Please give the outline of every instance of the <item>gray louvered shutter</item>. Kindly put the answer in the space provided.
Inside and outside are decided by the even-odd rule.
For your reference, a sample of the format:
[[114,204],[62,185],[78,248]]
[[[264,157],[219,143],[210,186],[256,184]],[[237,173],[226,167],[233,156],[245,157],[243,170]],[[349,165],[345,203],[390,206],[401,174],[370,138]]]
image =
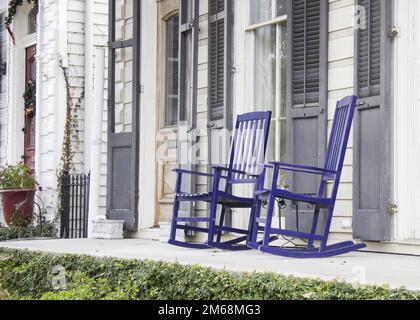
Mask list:
[[108,75],[108,116],[107,167],[107,218],[114,220],[124,220],[124,230],[136,231],[138,227],[139,166],[139,155],[140,79],[140,51],[141,1],[125,1],[109,0],[109,32]]
[[364,8],[360,13],[366,12],[366,19],[361,18],[360,27],[357,31],[356,40],[355,86],[359,99],[358,108],[355,115],[354,142],[354,205],[353,230],[355,238],[366,240],[379,241],[390,240],[391,230],[391,216],[388,211],[388,207],[391,200],[391,68],[392,41],[386,33],[392,25],[392,2],[388,0],[359,0],[358,5]]
[[[327,79],[328,39],[328,1],[320,0],[294,0],[288,2],[288,57],[287,102],[287,155],[289,163],[303,164],[322,167],[326,150],[327,122]],[[286,226],[294,231],[299,223],[299,231],[310,232],[313,214],[313,208],[305,204],[299,204],[298,218],[295,209],[289,207],[286,217]],[[311,175],[296,173],[289,173],[286,178],[290,189],[299,193],[314,194],[318,193],[319,179]],[[325,215],[321,214],[319,226],[322,224]]]
[[[233,46],[233,0],[209,0],[208,5],[209,10],[208,29],[208,41],[209,45],[208,52],[208,120],[209,152],[210,172],[212,165],[226,165],[230,143],[227,131],[232,129],[233,124],[232,119],[232,100],[233,80],[232,76]],[[225,225],[231,225],[231,210],[226,211]],[[212,188],[210,182],[208,188]]]
[[218,121],[224,119],[225,115],[225,53],[227,52],[225,44],[225,18],[224,14],[225,10],[225,0],[210,0],[209,3],[209,117],[210,121]]
[[208,54],[209,59],[208,64],[208,116],[210,160],[211,164],[225,164],[227,160],[227,150],[221,150],[222,146],[228,149],[228,141],[221,141],[224,136],[221,130],[226,129],[230,130],[232,127],[232,97],[233,83],[232,72],[233,50],[233,12],[231,0],[209,0],[208,6],[209,10],[208,29],[208,39],[209,43]]

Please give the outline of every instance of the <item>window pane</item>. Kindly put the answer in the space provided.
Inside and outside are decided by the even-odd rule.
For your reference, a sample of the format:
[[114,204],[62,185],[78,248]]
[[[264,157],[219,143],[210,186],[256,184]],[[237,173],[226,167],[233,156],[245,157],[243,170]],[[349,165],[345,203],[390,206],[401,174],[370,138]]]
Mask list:
[[133,0],[116,0],[115,9],[115,41],[121,41],[128,40],[133,38]]
[[32,8],[28,15],[28,34],[32,34],[36,32],[37,28],[37,8]]
[[132,131],[132,102],[133,80],[133,49],[130,47],[115,50],[115,125],[115,133],[128,133]]
[[277,0],[276,9],[276,15],[279,16],[286,15],[287,13],[287,0]]
[[180,112],[179,118],[181,121],[185,121],[190,124],[191,123],[192,115],[191,116],[193,97],[193,67],[193,45],[192,32],[188,32],[185,37],[185,48],[183,48],[185,54],[183,58],[182,56],[184,66],[182,70],[180,70],[181,74],[181,79],[179,85],[181,85],[181,94],[183,94],[183,102],[180,106],[179,112]]
[[168,20],[166,26],[167,47],[166,50],[166,95],[165,118],[165,126],[172,126],[177,124],[178,114],[178,69],[179,63],[178,59],[179,37],[179,16],[177,15]]
[[282,118],[286,117],[286,100],[287,66],[287,29],[286,25],[282,25],[281,28],[280,37],[279,41],[282,43],[280,44],[281,48],[280,56],[281,62],[281,78],[280,85],[281,98],[280,115]]
[[[262,111],[271,110],[273,114],[268,144],[267,157],[271,160],[286,161],[286,59],[287,39],[286,35],[287,29],[285,24],[273,24],[273,25],[262,27],[254,31],[255,37],[255,53],[254,72],[255,76],[254,93],[254,110],[260,110]],[[285,186],[285,176],[282,174],[279,180],[279,185]]]
[[272,4],[272,0],[250,0],[251,6],[250,5],[251,19],[251,24],[253,24],[269,20],[271,20],[273,16],[272,11],[273,13]]
[[255,73],[255,81],[254,90],[255,101],[254,101],[256,110],[270,110],[274,111],[275,104],[276,58],[276,25],[261,28],[255,31],[255,63],[254,67]]
[[250,0],[251,24],[267,21],[279,16],[286,15],[287,13],[287,0]]

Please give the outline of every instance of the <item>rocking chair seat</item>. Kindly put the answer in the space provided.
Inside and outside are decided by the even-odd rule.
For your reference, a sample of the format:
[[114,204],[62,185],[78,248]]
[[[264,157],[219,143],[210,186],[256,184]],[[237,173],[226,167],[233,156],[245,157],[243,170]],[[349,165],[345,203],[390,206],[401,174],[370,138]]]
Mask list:
[[[315,205],[319,208],[328,208],[331,202],[330,198],[317,197],[313,195],[305,194],[300,194],[294,193],[284,189],[276,189],[276,192],[274,193],[275,197],[288,200],[307,203]],[[264,190],[258,191],[256,192],[261,199],[265,199],[270,196],[270,190]]]
[[[219,191],[217,199],[217,203],[225,206],[231,208],[251,208],[255,200],[251,198],[244,198],[233,195],[225,192]],[[177,194],[176,195],[179,201],[201,201],[211,203],[212,199],[213,192],[200,193],[192,194],[182,192]]]

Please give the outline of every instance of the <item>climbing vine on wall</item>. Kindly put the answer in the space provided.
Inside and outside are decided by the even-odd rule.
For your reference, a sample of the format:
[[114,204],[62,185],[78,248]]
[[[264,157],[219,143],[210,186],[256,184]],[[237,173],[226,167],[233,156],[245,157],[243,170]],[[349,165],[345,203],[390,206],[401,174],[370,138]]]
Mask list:
[[8,13],[6,17],[5,18],[5,27],[12,39],[13,44],[15,44],[15,36],[12,30],[11,29],[11,25],[15,16],[17,12],[18,7],[23,5],[26,2],[33,5],[31,6],[36,9],[38,12],[38,0],[10,0],[9,2],[8,9]]
[[57,175],[58,206],[58,213],[57,218],[61,217],[63,213],[63,205],[64,188],[65,178],[72,169],[75,169],[74,160],[74,154],[79,148],[80,143],[79,138],[79,116],[78,116],[84,97],[84,91],[77,97],[72,97],[71,86],[69,76],[68,67],[63,66],[62,62],[60,60],[60,68],[63,74],[65,85],[66,95],[66,113],[63,138],[61,154],[61,160]]

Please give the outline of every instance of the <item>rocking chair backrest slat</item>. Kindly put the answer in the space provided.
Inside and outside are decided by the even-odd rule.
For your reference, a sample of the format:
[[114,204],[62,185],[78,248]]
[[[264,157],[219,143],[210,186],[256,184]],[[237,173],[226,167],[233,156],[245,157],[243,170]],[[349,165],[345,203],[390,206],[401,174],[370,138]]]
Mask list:
[[350,96],[338,101],[332,126],[332,128],[327,151],[324,168],[328,170],[338,172],[335,174],[325,174],[323,177],[323,181],[335,180],[337,184],[340,178],[345,156],[353,119],[357,98],[354,96]]
[[[242,171],[253,174],[257,174],[260,172],[259,168],[264,163],[265,153],[267,146],[268,136],[271,118],[271,111],[267,112],[255,112],[239,115],[236,124],[231,146],[229,160],[229,168]],[[249,182],[249,177],[238,173],[233,172],[229,174],[229,183],[244,183]]]

